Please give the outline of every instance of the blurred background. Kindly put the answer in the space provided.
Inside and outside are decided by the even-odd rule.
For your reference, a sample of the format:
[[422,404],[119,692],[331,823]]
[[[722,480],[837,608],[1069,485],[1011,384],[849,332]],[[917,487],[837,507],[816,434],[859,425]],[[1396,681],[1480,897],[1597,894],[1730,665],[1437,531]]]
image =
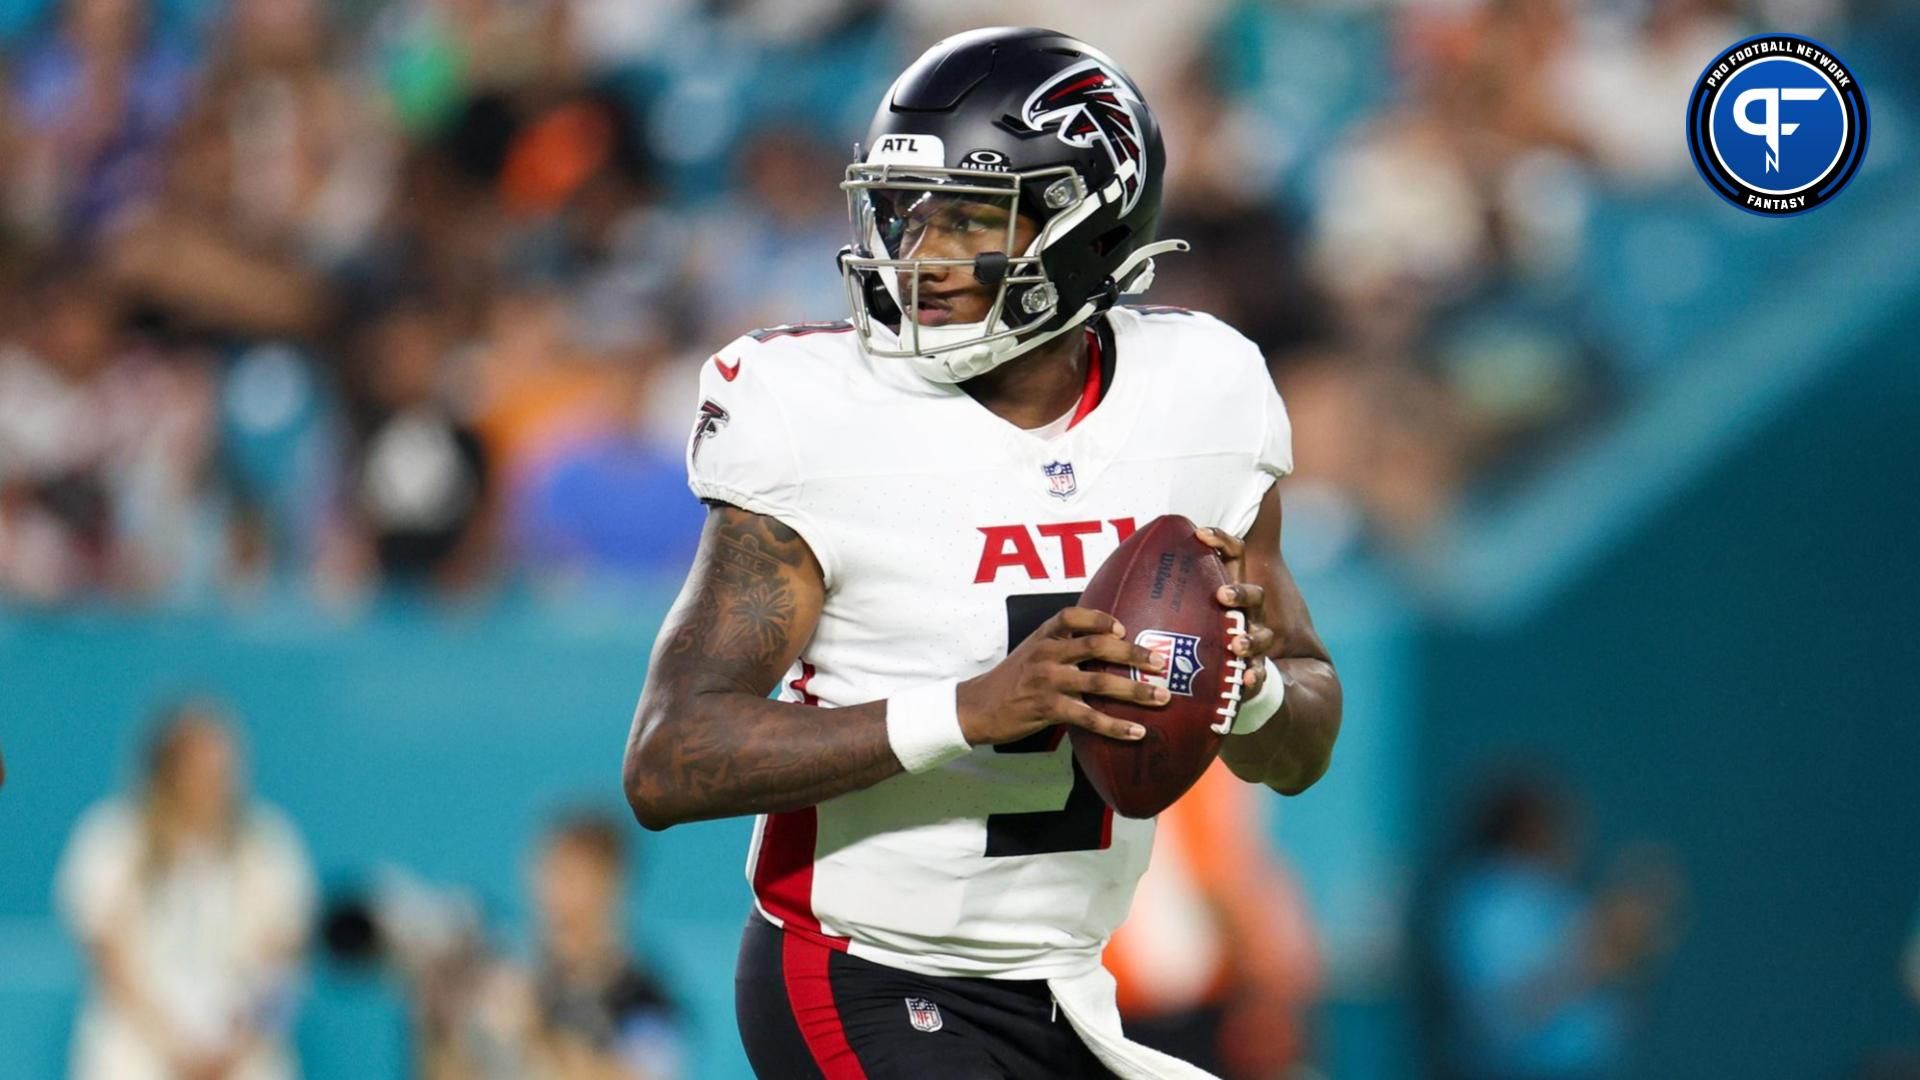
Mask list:
[[[946,32],[995,23],[1047,24],[1087,38],[1132,72],[1161,116],[1171,167],[1163,232],[1196,248],[1164,263],[1152,300],[1213,311],[1263,345],[1295,420],[1299,473],[1285,482],[1286,548],[1347,685],[1347,723],[1331,775],[1300,799],[1196,797],[1114,957],[1137,1028],[1200,1041],[1230,1077],[1891,1077],[1920,1075],[1920,570],[1919,204],[1915,133],[1920,7],[1902,0],[1478,0],[1067,4],[1064,0],[6,0],[0,11],[0,952],[0,1076],[204,1077],[603,1076],[745,1080],[730,1004],[747,821],[644,834],[624,817],[617,763],[654,631],[683,575],[702,517],[680,463],[699,363],[746,329],[842,315],[840,171],[892,75]],[[1811,34],[1849,63],[1872,108],[1872,149],[1844,198],[1787,221],[1740,214],[1694,175],[1681,134],[1685,94],[1716,50],[1761,30]]]

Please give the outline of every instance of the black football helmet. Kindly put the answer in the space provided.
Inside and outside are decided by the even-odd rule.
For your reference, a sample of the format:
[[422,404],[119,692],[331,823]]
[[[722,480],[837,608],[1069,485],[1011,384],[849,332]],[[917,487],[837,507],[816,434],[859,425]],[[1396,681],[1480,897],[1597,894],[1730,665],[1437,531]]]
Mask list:
[[[1182,240],[1154,242],[1166,166],[1157,122],[1133,82],[1103,54],[1073,37],[1036,28],[988,28],[960,34],[936,43],[891,86],[845,179],[854,237],[839,259],[862,344],[874,355],[908,358],[924,376],[946,383],[965,381],[1084,323],[1127,293],[1143,292],[1151,281],[1153,255],[1188,248]],[[919,292],[924,271],[963,266],[996,294],[983,322],[954,325],[922,324]],[[935,226],[969,233],[971,245],[938,258],[920,256],[918,238]],[[1014,251],[1018,219],[1024,216],[1039,226],[1026,250]]]

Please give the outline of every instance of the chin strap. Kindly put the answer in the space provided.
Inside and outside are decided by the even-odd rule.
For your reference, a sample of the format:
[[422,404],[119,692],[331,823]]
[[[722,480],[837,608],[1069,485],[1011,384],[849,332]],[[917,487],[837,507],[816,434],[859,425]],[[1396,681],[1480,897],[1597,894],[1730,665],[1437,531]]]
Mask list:
[[1112,276],[1118,293],[1122,295],[1134,295],[1145,293],[1152,285],[1154,277],[1153,257],[1161,254],[1191,251],[1191,246],[1186,240],[1168,239],[1145,245],[1135,251],[1117,268]]
[[[1060,327],[1027,337],[952,349],[931,355],[923,354],[910,357],[909,362],[925,377],[933,381],[948,384],[956,384],[973,378],[1083,325],[1101,310],[1100,305],[1090,301]],[[922,328],[922,339],[924,344],[927,329],[964,329],[959,327],[947,328]]]

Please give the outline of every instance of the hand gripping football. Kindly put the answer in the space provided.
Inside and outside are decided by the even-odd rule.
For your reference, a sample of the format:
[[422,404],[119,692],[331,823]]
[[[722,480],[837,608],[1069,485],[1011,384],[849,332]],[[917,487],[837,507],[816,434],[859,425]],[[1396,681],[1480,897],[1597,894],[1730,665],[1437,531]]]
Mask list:
[[1196,537],[1196,526],[1185,517],[1165,514],[1139,529],[1106,560],[1083,591],[1078,605],[1110,613],[1120,621],[1131,640],[1163,656],[1169,663],[1164,676],[1099,661],[1089,661],[1090,668],[1166,685],[1172,698],[1165,707],[1142,706],[1106,698],[1088,699],[1093,708],[1146,728],[1145,738],[1132,742],[1113,739],[1079,728],[1070,729],[1073,750],[1080,767],[1105,801],[1124,817],[1145,818],[1159,814],[1197,782],[1219,752],[1232,721],[1246,664],[1227,649],[1232,636],[1245,626],[1242,614],[1222,607],[1215,593],[1230,580],[1223,560]]

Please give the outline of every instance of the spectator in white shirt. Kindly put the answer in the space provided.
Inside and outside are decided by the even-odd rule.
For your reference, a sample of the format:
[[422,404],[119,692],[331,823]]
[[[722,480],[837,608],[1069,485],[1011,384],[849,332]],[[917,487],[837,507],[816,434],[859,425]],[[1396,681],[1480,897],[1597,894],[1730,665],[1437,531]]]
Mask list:
[[310,921],[314,891],[308,859],[295,829],[273,808],[246,800],[238,742],[216,706],[196,701],[165,712],[151,737],[144,763],[144,789],[132,797],[110,797],[80,818],[63,857],[56,883],[58,907],[88,952],[93,982],[76,1025],[71,1076],[79,1080],[290,1080],[298,1074],[288,1046],[300,954]]

